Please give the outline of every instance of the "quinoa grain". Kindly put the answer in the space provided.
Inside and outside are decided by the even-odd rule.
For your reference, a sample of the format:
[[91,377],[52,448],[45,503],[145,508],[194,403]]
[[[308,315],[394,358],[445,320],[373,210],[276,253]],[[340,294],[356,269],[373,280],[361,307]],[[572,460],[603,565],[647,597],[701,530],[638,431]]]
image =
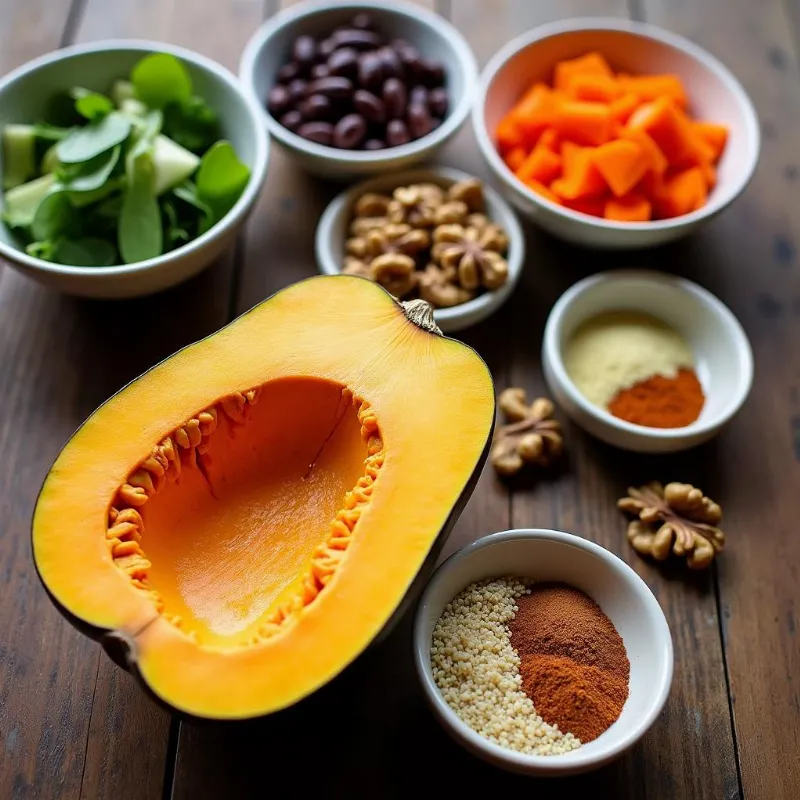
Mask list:
[[431,666],[434,679],[445,700],[466,725],[495,744],[529,755],[558,755],[577,749],[581,743],[576,737],[544,722],[521,687],[520,660],[511,643],[508,625],[517,610],[516,599],[529,591],[522,579],[508,578],[489,579],[471,584],[448,604],[434,627],[431,649]]

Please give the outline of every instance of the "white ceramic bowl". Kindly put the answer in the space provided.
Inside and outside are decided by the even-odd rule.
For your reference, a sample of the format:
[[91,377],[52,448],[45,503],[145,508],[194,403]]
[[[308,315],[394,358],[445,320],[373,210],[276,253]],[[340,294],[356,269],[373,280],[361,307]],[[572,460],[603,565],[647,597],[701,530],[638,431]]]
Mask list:
[[[746,399],[751,387],[753,375],[753,356],[747,336],[732,312],[711,293],[691,281],[661,273],[643,270],[619,270],[594,275],[579,282],[566,291],[552,308],[545,328],[542,351],[542,361],[545,378],[555,400],[576,423],[601,440],[621,448],[641,452],[672,452],[687,449],[710,439],[734,416]],[[652,315],[677,330],[692,347],[696,361],[695,369],[706,396],[705,405],[697,421],[683,428],[660,429],[636,425],[621,420],[587,400],[568,376],[563,363],[562,352],[571,335],[581,323],[601,313],[616,310],[630,310]]]
[[[567,775],[594,769],[618,757],[642,737],[661,712],[670,690],[673,668],[673,649],[669,628],[659,604],[643,580],[619,558],[598,545],[575,535],[544,529],[509,530],[487,536],[453,554],[434,573],[419,603],[413,633],[416,667],[428,702],[441,723],[456,740],[476,755],[504,769],[534,775]],[[618,720],[596,739],[571,752],[555,756],[525,755],[496,745],[478,734],[463,723],[442,697],[432,677],[430,658],[432,631],[446,604],[471,583],[482,579],[512,575],[540,581],[564,582],[584,592],[596,601],[622,637],[630,663],[629,695]]]
[[[432,182],[444,187],[473,176],[451,168],[438,167],[429,169],[418,169],[389,174],[363,182],[340,194],[327,206],[320,219],[316,230],[315,241],[316,256],[320,273],[337,274],[341,272],[348,225],[352,217],[352,209],[357,199],[367,192],[391,193],[396,187],[418,182]],[[443,332],[452,333],[482,321],[500,308],[512,293],[522,273],[525,243],[523,233],[512,207],[493,189],[484,183],[484,194],[487,216],[505,229],[509,240],[507,259],[509,274],[507,282],[497,290],[485,292],[469,302],[449,308],[435,310],[434,319]]]
[[208,58],[176,46],[153,41],[111,40],[65,48],[36,59],[14,71],[0,81],[0,124],[35,122],[52,94],[77,85],[107,93],[114,79],[127,77],[132,66],[143,56],[153,52],[170,52],[182,61],[190,73],[195,92],[200,95],[218,112],[223,136],[231,141],[239,157],[251,170],[250,180],[238,201],[225,217],[203,235],[175,250],[159,257],[132,264],[107,267],[64,266],[29,256],[21,249],[14,234],[0,222],[0,255],[18,270],[44,285],[70,294],[98,298],[121,298],[151,294],[184,281],[207,267],[227,248],[233,245],[238,230],[253,206],[265,179],[268,159],[268,139],[261,123],[260,110],[228,70]]
[[[723,210],[746,188],[756,166],[760,147],[759,123],[754,107],[740,83],[719,60],[687,39],[651,25],[619,19],[570,19],[539,27],[510,41],[489,61],[482,74],[472,118],[479,147],[512,202],[546,230],[573,243],[604,248],[632,248],[656,245],[682,237]],[[554,64],[561,59],[576,57],[594,49],[603,53],[615,69],[632,73],[676,73],[688,89],[693,117],[727,124],[731,134],[717,170],[718,181],[704,208],[678,218],[645,222],[622,222],[610,221],[571,210],[550,201],[529,189],[508,169],[496,149],[493,137],[497,123],[534,81],[549,81]]]
[[[477,64],[471,49],[459,31],[442,17],[418,5],[397,0],[379,0],[372,2],[357,0],[332,4],[326,0],[302,2],[287,8],[275,15],[258,29],[245,47],[240,64],[240,78],[261,107],[263,120],[272,136],[283,145],[308,172],[329,178],[342,179],[376,174],[409,166],[429,157],[461,127],[469,112],[477,77]],[[358,12],[368,12],[389,38],[405,38],[425,57],[438,59],[445,67],[450,110],[442,124],[429,134],[413,142],[379,151],[350,151],[317,144],[294,134],[279,123],[266,109],[264,104],[279,68],[287,59],[294,39],[301,34],[322,35],[347,22]]]

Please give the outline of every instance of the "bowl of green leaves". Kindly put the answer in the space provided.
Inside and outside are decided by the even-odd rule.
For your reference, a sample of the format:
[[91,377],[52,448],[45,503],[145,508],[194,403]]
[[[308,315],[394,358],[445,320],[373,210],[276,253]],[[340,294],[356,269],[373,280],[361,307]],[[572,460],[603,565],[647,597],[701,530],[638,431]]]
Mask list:
[[43,284],[71,294],[102,298],[139,296],[156,292],[184,281],[209,265],[230,245],[254,204],[266,176],[268,144],[260,109],[225,68],[193,52],[158,42],[106,41],[62,49],[28,63],[0,81],[0,177],[2,181],[0,255],[15,268]]

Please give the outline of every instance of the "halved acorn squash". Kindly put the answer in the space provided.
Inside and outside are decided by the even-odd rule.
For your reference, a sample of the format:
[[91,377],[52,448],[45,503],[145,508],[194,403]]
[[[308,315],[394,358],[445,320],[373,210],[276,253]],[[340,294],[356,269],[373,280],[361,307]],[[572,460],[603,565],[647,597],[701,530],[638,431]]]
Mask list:
[[358,277],[313,277],[277,293],[217,333],[178,352],[124,388],[91,415],[60,453],[43,484],[33,518],[33,551],[38,572],[52,599],[76,626],[97,638],[163,702],[179,712],[207,718],[248,718],[284,708],[323,685],[353,660],[388,623],[424,564],[429,565],[469,495],[485,458],[494,422],[494,391],[490,373],[481,358],[465,344],[440,336],[425,302],[400,305],[378,285]]

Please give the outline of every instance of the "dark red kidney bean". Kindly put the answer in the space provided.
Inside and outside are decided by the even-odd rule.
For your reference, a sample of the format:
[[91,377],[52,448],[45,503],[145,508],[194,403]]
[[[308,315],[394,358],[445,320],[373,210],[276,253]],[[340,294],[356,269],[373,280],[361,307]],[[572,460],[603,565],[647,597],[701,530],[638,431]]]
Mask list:
[[431,118],[426,106],[418,104],[409,105],[407,117],[408,128],[413,139],[417,139],[432,131]]
[[295,40],[292,51],[293,59],[302,67],[306,68],[310,66],[314,63],[316,56],[317,44],[313,37],[306,35],[301,35]]
[[431,130],[433,130],[437,128],[441,125],[443,120],[439,118],[435,117],[431,117]]
[[376,48],[381,45],[381,39],[377,34],[371,31],[357,29],[348,28],[337,30],[333,36],[337,47],[353,47],[362,50],[367,50]]
[[384,149],[386,147],[386,143],[379,139],[369,139],[364,142],[362,146],[362,150],[369,150],[371,151]]
[[324,63],[320,63],[312,67],[310,74],[311,80],[319,80],[317,79],[328,77],[330,73],[328,65]]
[[280,68],[277,74],[277,78],[280,83],[287,84],[299,76],[300,72],[300,68],[298,64],[294,62],[288,62]]
[[385,122],[386,114],[385,106],[381,99],[372,93],[362,89],[358,89],[353,96],[353,105],[356,111],[363,115],[369,122],[380,123]]
[[418,105],[427,106],[429,97],[427,89],[423,86],[417,85],[412,88],[409,97],[409,105]]
[[294,109],[289,111],[280,117],[279,121],[283,126],[292,131],[296,131],[303,122],[303,118],[299,110]]
[[431,90],[428,96],[428,107],[432,114],[442,119],[447,113],[449,105],[449,100],[447,92],[444,88],[439,87]]
[[395,77],[403,77],[403,66],[396,51],[387,45],[375,51],[374,53],[380,61],[382,74],[384,78]]
[[433,59],[429,59],[422,62],[422,78],[425,84],[430,87],[438,87],[443,85],[444,81],[444,67],[440,61]]
[[319,58],[327,60],[337,47],[337,42],[333,37],[329,37],[320,43],[317,49],[317,54]]
[[287,110],[291,102],[289,90],[284,86],[279,84],[274,86],[270,91],[267,100],[267,108],[272,114],[277,116]]
[[358,61],[358,81],[361,86],[365,88],[372,88],[380,85],[384,76],[381,60],[376,52],[368,52],[362,54]]
[[382,95],[388,119],[396,119],[405,116],[407,104],[407,89],[405,84],[397,78],[390,78],[383,83]]
[[366,13],[358,13],[351,19],[350,25],[354,28],[364,30],[368,30],[372,29],[373,25],[371,17]]
[[316,121],[303,123],[297,130],[297,134],[309,140],[322,145],[330,145],[333,137],[333,126],[330,122]]
[[299,107],[300,112],[305,120],[314,120],[325,119],[330,117],[333,107],[331,100],[323,95],[315,94],[306,98]]
[[345,99],[349,98],[353,90],[353,85],[351,81],[345,77],[335,76],[331,76],[311,82],[307,87],[307,94],[321,94],[333,99]]
[[422,77],[424,67],[423,62],[418,52],[414,47],[410,46],[397,50],[398,56],[406,72],[407,77],[411,80],[416,80]]
[[389,43],[389,47],[398,52],[411,46],[409,42],[402,38],[395,38]]
[[367,127],[366,122],[360,114],[348,114],[340,119],[335,126],[333,133],[333,142],[334,146],[344,149],[354,149],[360,144],[366,133]]
[[393,119],[388,123],[386,131],[386,140],[389,146],[396,146],[404,144],[410,141],[409,133],[406,125],[401,119]]
[[287,88],[292,101],[295,103],[301,99],[306,93],[306,89],[308,85],[307,81],[301,78],[297,78],[290,82]]
[[334,51],[328,59],[327,64],[330,74],[354,78],[359,68],[359,54],[357,50],[349,47],[344,47]]

